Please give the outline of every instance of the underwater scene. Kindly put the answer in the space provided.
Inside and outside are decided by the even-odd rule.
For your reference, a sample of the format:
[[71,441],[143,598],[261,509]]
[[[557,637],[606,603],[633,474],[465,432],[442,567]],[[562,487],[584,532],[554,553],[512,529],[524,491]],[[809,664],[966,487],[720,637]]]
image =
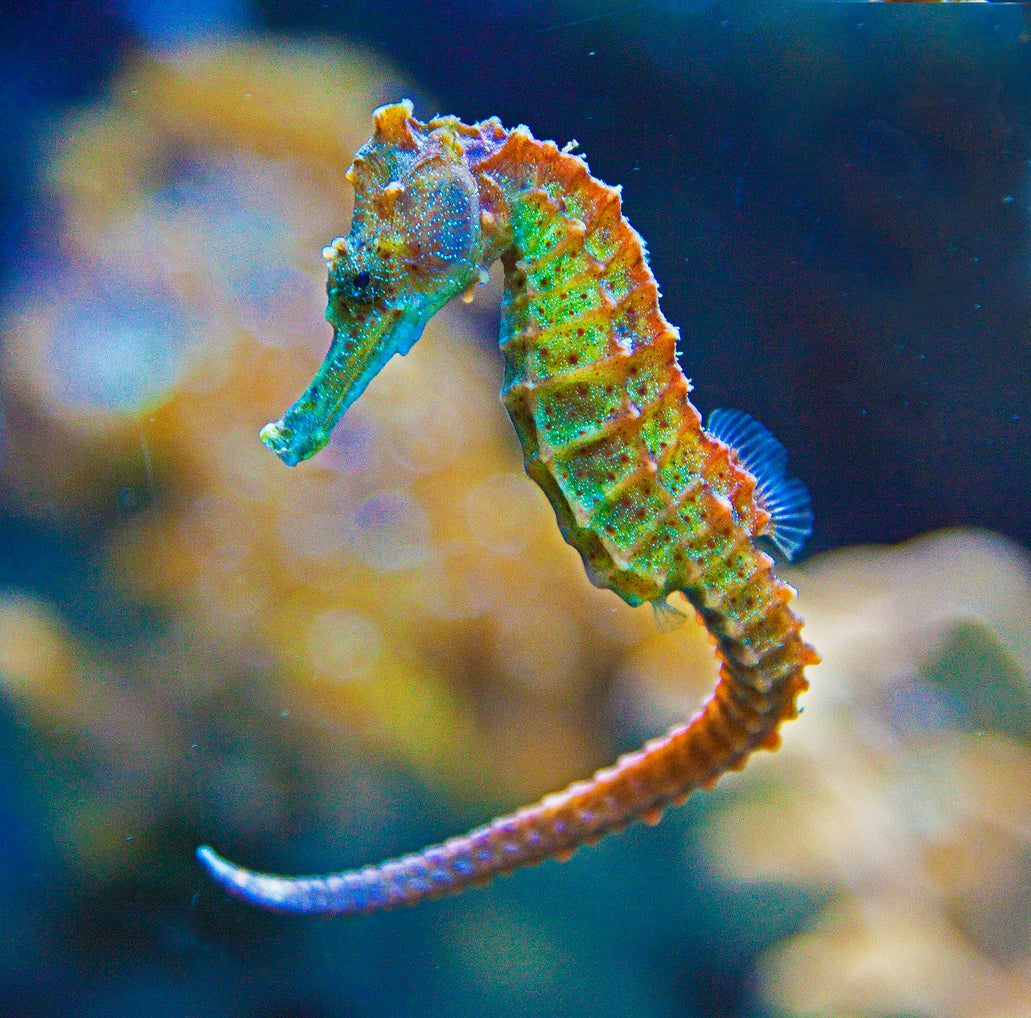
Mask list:
[[[601,1018],[1023,1018],[1031,1012],[1031,29],[1022,4],[692,0],[209,1],[38,2],[0,12],[8,59],[0,75],[6,130],[0,156],[0,1016],[299,1018],[589,1014]],[[296,884],[256,875],[336,875]]]

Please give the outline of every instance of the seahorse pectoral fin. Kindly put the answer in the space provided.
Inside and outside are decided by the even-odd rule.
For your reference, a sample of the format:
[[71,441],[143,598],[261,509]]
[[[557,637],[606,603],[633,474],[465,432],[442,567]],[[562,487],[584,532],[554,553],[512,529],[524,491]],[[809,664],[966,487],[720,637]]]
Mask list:
[[653,609],[655,623],[658,630],[664,633],[669,633],[680,627],[688,616],[677,606],[664,599],[651,601]]

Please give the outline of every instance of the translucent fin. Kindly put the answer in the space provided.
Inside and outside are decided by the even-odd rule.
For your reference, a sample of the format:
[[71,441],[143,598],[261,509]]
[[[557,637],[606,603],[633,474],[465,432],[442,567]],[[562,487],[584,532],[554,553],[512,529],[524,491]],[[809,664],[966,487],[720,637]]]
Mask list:
[[716,409],[709,416],[706,429],[711,436],[733,448],[739,461],[757,480],[755,495],[757,501],[770,516],[770,522],[760,536],[768,537],[789,560],[798,552],[813,529],[813,516],[809,494],[802,481],[786,476],[788,452],[769,430],[745,412],[733,409]]
[[679,628],[687,617],[682,611],[665,599],[660,599],[651,602],[653,609],[656,626],[660,632],[667,633]]

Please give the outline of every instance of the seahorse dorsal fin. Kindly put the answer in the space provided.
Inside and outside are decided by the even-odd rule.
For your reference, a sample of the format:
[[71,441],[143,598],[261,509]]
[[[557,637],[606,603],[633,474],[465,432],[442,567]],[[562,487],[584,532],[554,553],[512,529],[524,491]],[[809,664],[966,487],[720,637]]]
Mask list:
[[731,409],[716,409],[709,416],[706,428],[709,434],[732,448],[742,466],[756,477],[755,499],[770,516],[770,521],[760,536],[768,537],[789,560],[798,552],[813,529],[813,516],[809,493],[802,482],[787,475],[787,451],[768,429],[742,410]]

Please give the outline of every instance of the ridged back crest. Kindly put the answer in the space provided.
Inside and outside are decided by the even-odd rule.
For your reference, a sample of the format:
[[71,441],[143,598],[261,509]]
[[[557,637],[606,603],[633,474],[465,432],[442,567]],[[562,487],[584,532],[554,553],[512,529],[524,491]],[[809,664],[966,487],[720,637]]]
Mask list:
[[[677,333],[660,312],[657,283],[647,263],[642,240],[622,215],[620,192],[591,176],[584,161],[520,130],[473,171],[510,181],[513,248],[503,257],[506,278],[500,341],[506,362],[503,398],[521,442],[527,471],[549,496],[566,539],[581,553],[591,579],[634,604],[657,600],[682,589],[700,610],[723,604],[728,616],[710,618],[718,637],[740,638],[780,599],[770,591],[770,559],[751,543],[768,519],[752,498],[756,480],[736,462],[725,445],[708,437],[688,396],[690,386],[677,362]],[[756,589],[734,598],[754,577]]]

